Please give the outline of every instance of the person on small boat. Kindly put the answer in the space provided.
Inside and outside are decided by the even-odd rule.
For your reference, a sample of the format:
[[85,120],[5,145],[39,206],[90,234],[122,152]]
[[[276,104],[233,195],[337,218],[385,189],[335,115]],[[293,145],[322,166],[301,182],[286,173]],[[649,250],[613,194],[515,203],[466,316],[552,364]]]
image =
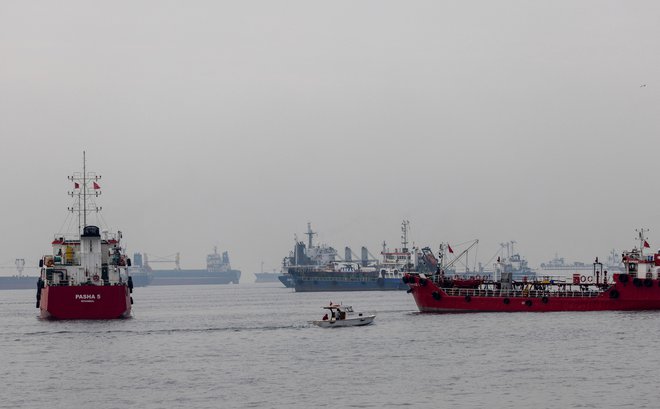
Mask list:
[[323,321],[327,321],[328,319],[328,314],[326,313],[323,317],[322,319]]

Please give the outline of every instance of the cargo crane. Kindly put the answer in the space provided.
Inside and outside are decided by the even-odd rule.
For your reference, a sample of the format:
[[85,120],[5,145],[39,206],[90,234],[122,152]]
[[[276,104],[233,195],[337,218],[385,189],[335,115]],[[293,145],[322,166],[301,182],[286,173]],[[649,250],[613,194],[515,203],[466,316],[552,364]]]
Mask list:
[[180,265],[180,253],[174,253],[176,254],[166,256],[158,257],[153,260],[149,259],[148,253],[144,253],[144,265],[148,267],[153,263],[174,263],[175,265],[174,270],[181,270]]

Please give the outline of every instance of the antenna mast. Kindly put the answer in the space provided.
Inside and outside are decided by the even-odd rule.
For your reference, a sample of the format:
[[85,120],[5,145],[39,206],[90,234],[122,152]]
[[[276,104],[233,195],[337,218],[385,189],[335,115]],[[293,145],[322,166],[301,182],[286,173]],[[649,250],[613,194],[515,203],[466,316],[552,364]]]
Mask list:
[[636,230],[638,233],[638,237],[640,241],[640,256],[644,256],[643,255],[644,244],[647,239],[644,234],[650,230],[648,229],[640,228],[642,229]]
[[308,222],[308,231],[304,234],[308,235],[308,249],[311,249],[312,245],[312,239],[314,235],[317,235],[317,232],[313,232],[311,228],[311,224],[312,223]]
[[410,222],[407,220],[403,220],[401,229],[402,231],[401,241],[402,247],[402,252],[406,253],[408,251],[407,246],[408,248],[408,236],[409,226]]
[[[93,209],[87,210],[87,196],[99,197],[101,194],[100,187],[96,182],[101,179],[101,176],[93,172],[87,173],[86,168],[86,152],[83,150],[83,173],[77,172],[67,178],[74,183],[74,190],[67,193],[72,197],[77,196],[77,205],[74,207],[69,207],[68,210],[73,213],[78,213],[78,233],[80,234],[83,228],[87,226],[87,213],[91,211],[99,212],[103,208],[95,206]],[[92,192],[88,193],[88,188],[87,183],[93,182]],[[81,206],[81,195],[82,197],[82,209]]]

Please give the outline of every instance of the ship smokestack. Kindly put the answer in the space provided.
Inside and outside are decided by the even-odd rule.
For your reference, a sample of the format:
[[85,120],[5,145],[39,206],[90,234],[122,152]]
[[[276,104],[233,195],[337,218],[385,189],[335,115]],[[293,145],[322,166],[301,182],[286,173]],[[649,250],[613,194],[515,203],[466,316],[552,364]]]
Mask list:
[[369,255],[367,248],[364,246],[362,246],[361,251],[361,256],[362,266],[367,266],[368,264],[368,253]]
[[350,248],[351,247],[347,247],[349,246],[345,247],[345,261],[350,262],[352,261],[352,252]]

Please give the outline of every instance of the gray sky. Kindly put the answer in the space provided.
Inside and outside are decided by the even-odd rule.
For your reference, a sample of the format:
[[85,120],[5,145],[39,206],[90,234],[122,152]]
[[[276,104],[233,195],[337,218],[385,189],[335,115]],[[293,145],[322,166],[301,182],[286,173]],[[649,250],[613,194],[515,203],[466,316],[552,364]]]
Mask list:
[[410,219],[412,240],[436,248],[440,240],[456,243],[480,237],[479,256],[487,261],[502,241],[514,239],[532,265],[551,259],[556,251],[570,260],[590,261],[596,254],[604,258],[611,247],[632,247],[635,227],[649,227],[651,246],[660,248],[659,191],[654,182],[660,155],[660,4],[656,1],[251,1],[57,1],[0,1],[0,178],[3,193],[0,263],[23,257],[33,266],[65,219],[70,184],[65,177],[80,167],[82,149],[87,151],[89,169],[102,173],[104,219],[114,228],[122,230],[129,249],[162,256],[180,251],[183,267],[202,267],[214,244],[229,251],[233,265],[247,273],[276,267],[292,247],[294,232],[301,236],[310,220],[321,240],[341,250],[348,244],[356,250],[365,243],[376,254],[383,239],[394,247],[399,241],[401,219]]

